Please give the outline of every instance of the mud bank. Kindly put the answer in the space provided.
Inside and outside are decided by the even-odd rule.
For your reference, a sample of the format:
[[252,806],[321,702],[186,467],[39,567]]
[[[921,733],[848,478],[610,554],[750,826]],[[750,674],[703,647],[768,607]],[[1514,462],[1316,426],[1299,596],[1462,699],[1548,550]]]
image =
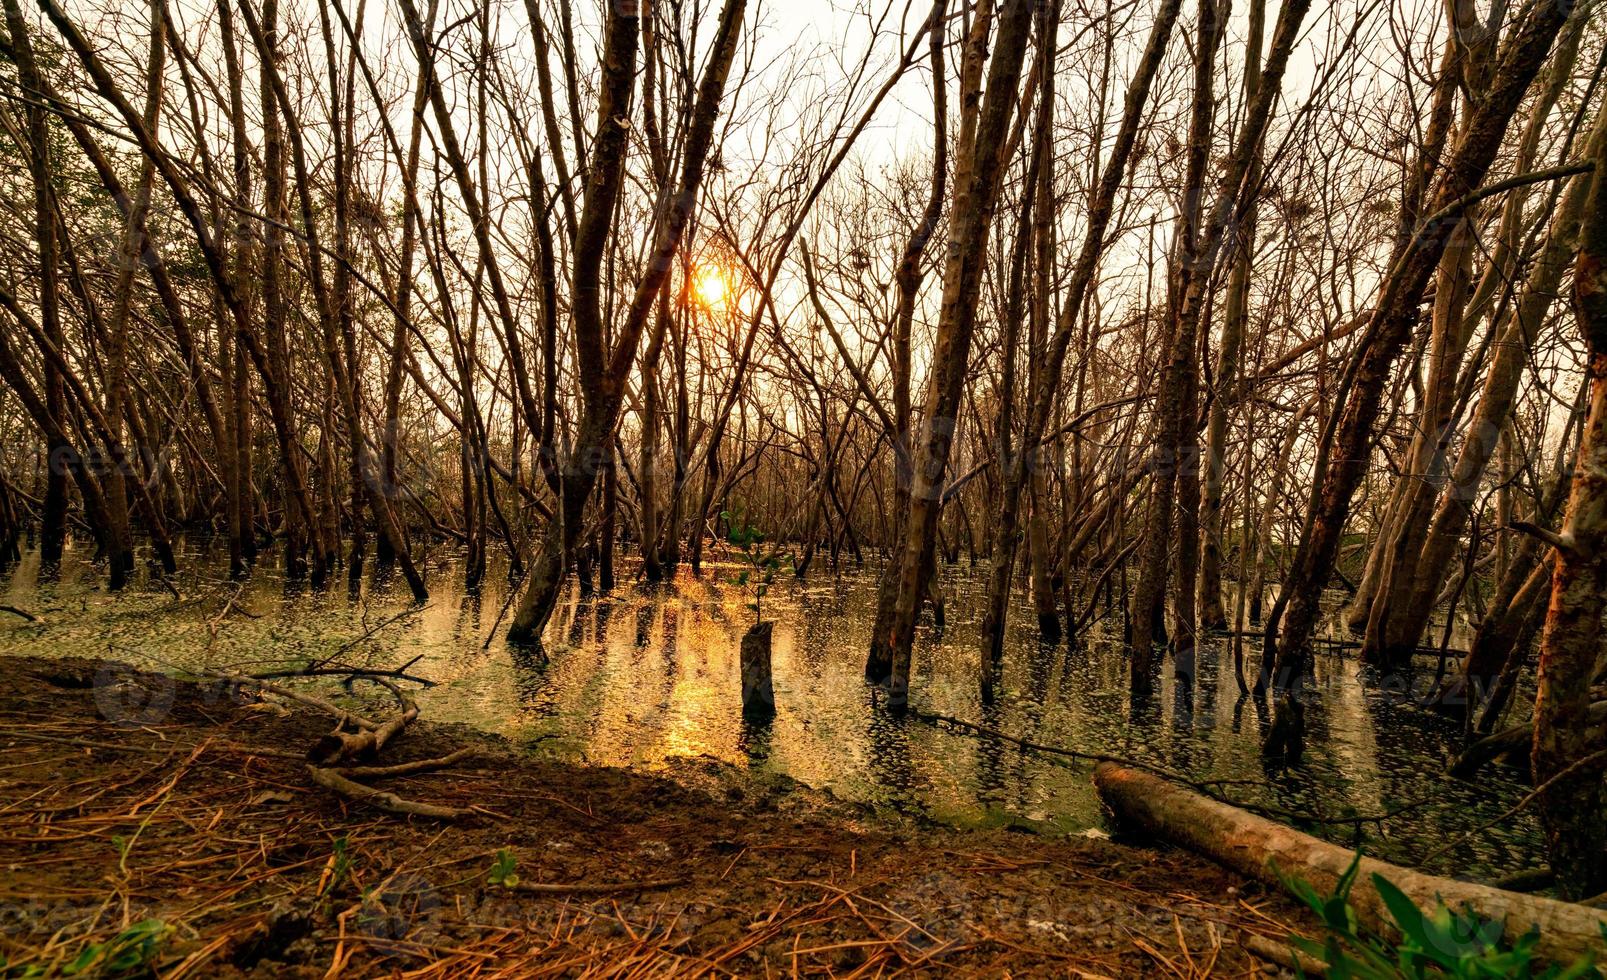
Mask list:
[[384,750],[387,765],[474,748],[474,757],[448,770],[385,780],[384,787],[408,799],[473,811],[455,822],[395,817],[313,786],[299,756],[330,728],[328,720],[282,699],[95,662],[4,657],[0,670],[0,975],[55,974],[75,963],[162,977],[309,976],[779,975],[856,976],[908,972],[1096,976],[1246,974],[1259,966],[1241,945],[1251,934],[1279,940],[1303,920],[1290,902],[1190,854],[1092,839],[1055,839],[1008,831],[960,831],[852,808],[787,780],[762,779],[709,760],[686,760],[666,775],[578,765],[510,752],[504,742],[466,728],[417,722]]

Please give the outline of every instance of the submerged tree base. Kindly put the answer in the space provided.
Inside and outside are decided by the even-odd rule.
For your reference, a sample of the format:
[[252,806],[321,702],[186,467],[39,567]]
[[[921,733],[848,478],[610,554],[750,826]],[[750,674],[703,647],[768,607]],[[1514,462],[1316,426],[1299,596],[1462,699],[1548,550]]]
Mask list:
[[1187,956],[1238,976],[1251,966],[1247,938],[1282,939],[1294,905],[1200,859],[1084,839],[1045,839],[1002,831],[957,831],[851,808],[781,778],[762,779],[696,759],[678,767],[675,781],[625,770],[578,766],[522,754],[487,736],[420,722],[386,750],[386,762],[440,757],[467,746],[480,753],[463,767],[387,781],[401,795],[476,813],[454,823],[397,818],[311,786],[291,747],[309,744],[327,729],[324,718],[274,701],[238,703],[212,687],[124,670],[109,684],[103,663],[8,658],[0,683],[7,769],[0,799],[0,887],[6,902],[0,949],[8,968],[56,971],[82,957],[127,958],[168,976],[370,976],[401,970],[437,977],[513,965],[521,975],[573,974],[626,961],[652,972],[854,974],[949,969],[973,973],[1140,975]]

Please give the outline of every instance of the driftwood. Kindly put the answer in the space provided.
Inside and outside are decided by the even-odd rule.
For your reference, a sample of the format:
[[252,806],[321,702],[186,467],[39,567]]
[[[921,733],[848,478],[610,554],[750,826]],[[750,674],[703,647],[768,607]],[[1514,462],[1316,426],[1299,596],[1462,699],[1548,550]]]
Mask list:
[[[319,739],[305,755],[307,773],[314,784],[346,799],[365,802],[392,814],[450,820],[469,816],[473,811],[405,800],[393,793],[357,782],[359,778],[386,778],[436,771],[472,756],[472,750],[460,750],[440,758],[386,766],[353,766],[353,761],[373,759],[391,741],[401,735],[420,714],[417,705],[390,677],[401,675],[415,660],[394,671],[340,670],[351,679],[364,679],[387,689],[397,699],[397,711],[382,722],[372,721],[324,700],[270,682],[265,679],[212,670],[202,672],[209,676],[282,696],[331,714],[338,720],[333,731]],[[329,668],[315,667],[308,676],[330,673]],[[397,618],[392,617],[375,630]]]
[[[1354,852],[1209,798],[1145,772],[1105,762],[1094,769],[1094,782],[1103,800],[1124,822],[1263,882],[1283,886],[1283,875],[1303,878],[1320,891],[1330,891],[1355,858]],[[1431,907],[1439,900],[1454,908],[1469,907],[1476,915],[1503,922],[1508,938],[1539,929],[1538,954],[1548,960],[1567,964],[1602,950],[1602,928],[1607,925],[1607,912],[1568,903],[1420,873],[1365,857],[1350,898],[1361,923],[1388,935],[1392,920],[1371,882],[1374,873],[1384,876],[1421,907]]]

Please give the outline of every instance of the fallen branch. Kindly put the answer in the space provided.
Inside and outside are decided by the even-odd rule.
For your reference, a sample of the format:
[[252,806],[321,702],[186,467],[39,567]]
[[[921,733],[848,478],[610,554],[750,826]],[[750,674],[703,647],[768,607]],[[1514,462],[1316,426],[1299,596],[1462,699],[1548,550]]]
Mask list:
[[471,811],[406,800],[388,791],[376,789],[353,781],[334,769],[310,764],[306,767],[312,782],[345,798],[370,804],[389,813],[407,816],[420,816],[434,819],[453,820],[468,816]]
[[372,637],[385,628],[401,620],[424,611],[429,606],[423,605],[408,608],[378,623],[359,636],[343,644],[328,656],[312,664],[313,668],[323,667],[343,654]]
[[[1120,818],[1148,833],[1205,856],[1230,869],[1272,885],[1285,887],[1285,875],[1299,876],[1320,891],[1330,892],[1355,859],[1355,853],[1135,769],[1105,762],[1096,767],[1093,779],[1102,799]],[[1371,880],[1380,873],[1422,908],[1441,902],[1502,923],[1507,936],[1516,937],[1538,929],[1537,954],[1551,962],[1570,963],[1600,951],[1601,928],[1607,927],[1607,913],[1568,903],[1425,874],[1364,857],[1350,899],[1360,921],[1371,929],[1388,934],[1393,920]]]
[[419,714],[418,707],[393,687],[402,702],[401,710],[383,723],[373,728],[360,731],[355,734],[347,734],[338,727],[331,733],[322,737],[309,752],[308,759],[312,762],[326,764],[357,757],[374,755],[387,743],[402,732]]
[[199,672],[205,676],[227,681],[242,686],[251,687],[316,708],[342,721],[348,721],[363,729],[375,729],[380,726],[371,720],[319,698],[304,694],[257,678],[211,669],[203,669]]
[[410,664],[394,669],[374,669],[342,666],[322,667],[311,667],[255,673],[249,676],[259,679],[283,679],[299,677],[342,677],[352,680],[382,678],[408,681],[426,687],[436,686],[436,682],[405,672]]
[[472,748],[464,748],[443,757],[421,760],[389,766],[371,767],[343,767],[338,771],[347,777],[369,779],[398,777],[436,771],[449,767],[477,755],[476,750]]
[[222,623],[229,615],[231,611],[238,611],[250,618],[260,618],[259,614],[254,614],[237,605],[246,587],[246,582],[241,581],[232,591],[218,614],[208,622],[208,634],[215,639]]
[[0,605],[0,612],[5,612],[13,614],[22,618],[30,622],[38,622],[38,617],[14,606],[6,605]]
[[580,883],[559,884],[555,883],[535,883],[520,881],[511,887],[518,892],[541,894],[609,894],[655,890],[686,885],[688,878],[668,878],[598,884]]

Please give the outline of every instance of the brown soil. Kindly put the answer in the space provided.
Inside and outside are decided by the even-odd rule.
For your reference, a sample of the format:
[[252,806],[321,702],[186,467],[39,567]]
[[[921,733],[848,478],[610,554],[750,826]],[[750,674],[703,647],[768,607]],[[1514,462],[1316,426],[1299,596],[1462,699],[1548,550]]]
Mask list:
[[[460,728],[417,723],[384,750],[383,764],[436,757],[468,745],[481,754],[449,770],[385,781],[405,799],[478,811],[453,823],[388,815],[313,786],[298,756],[331,726],[313,710],[103,664],[4,658],[0,668],[0,977],[58,973],[77,960],[168,977],[662,975],[883,975],[907,972],[1000,976],[1243,976],[1262,968],[1240,946],[1249,934],[1281,939],[1298,916],[1289,902],[1189,854],[1083,839],[1051,839],[1007,831],[968,832],[872,817],[788,782],[762,781],[696,760],[670,778],[513,755],[495,740]],[[488,884],[492,864],[506,848],[523,883],[621,887],[616,891],[533,894]]]

